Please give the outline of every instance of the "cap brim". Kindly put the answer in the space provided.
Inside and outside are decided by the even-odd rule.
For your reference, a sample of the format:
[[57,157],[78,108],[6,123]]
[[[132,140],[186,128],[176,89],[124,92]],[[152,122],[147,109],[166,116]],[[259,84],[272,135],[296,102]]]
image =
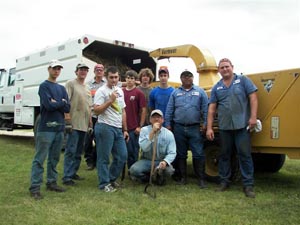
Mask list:
[[57,67],[61,67],[62,68],[64,67],[60,64],[56,64],[49,66],[52,68]]

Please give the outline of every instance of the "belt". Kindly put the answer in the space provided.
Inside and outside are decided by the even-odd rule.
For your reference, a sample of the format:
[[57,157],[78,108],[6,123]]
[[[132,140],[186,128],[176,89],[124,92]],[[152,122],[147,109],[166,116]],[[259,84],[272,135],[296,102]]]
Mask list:
[[196,126],[200,126],[200,123],[187,124],[177,123],[176,124],[187,127]]

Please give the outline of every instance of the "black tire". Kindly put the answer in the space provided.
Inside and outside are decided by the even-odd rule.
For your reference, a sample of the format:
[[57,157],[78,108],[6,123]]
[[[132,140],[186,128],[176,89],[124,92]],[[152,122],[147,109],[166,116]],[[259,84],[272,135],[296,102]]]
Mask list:
[[[209,181],[215,182],[219,183],[220,179],[219,177],[218,166],[220,150],[220,143],[218,139],[215,140],[211,142],[209,141],[205,141],[204,147],[206,160],[206,169],[205,167],[206,179]],[[239,166],[239,162],[237,156],[236,151],[233,151],[231,159],[231,176],[230,180],[233,182],[239,181],[241,179],[241,175]]]
[[284,154],[273,154],[257,153],[253,153],[252,155],[254,166],[255,173],[256,172],[262,172],[275,173],[279,171],[282,167],[284,164],[286,157],[286,155]]

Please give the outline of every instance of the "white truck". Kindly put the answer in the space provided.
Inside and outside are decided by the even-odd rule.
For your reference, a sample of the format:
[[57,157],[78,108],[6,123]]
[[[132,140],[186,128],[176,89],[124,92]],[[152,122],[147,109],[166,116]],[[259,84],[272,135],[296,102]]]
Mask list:
[[61,61],[64,67],[58,79],[59,83],[63,84],[68,80],[75,78],[75,68],[78,63],[84,63],[91,67],[86,81],[92,79],[94,75],[93,70],[95,64],[100,62],[106,66],[113,65],[118,66],[122,77],[127,69],[132,69],[138,72],[142,68],[147,67],[156,72],[156,62],[153,58],[149,56],[149,50],[144,48],[138,47],[133,44],[115,40],[110,40],[99,38],[89,35],[83,35],[83,36],[66,41],[17,59],[16,62],[16,67],[8,70],[0,69],[0,129],[5,130],[12,130],[19,127],[34,128],[35,123],[40,111],[40,102],[38,94],[38,90],[40,83],[48,77],[47,69],[49,61],[53,59],[57,59]]

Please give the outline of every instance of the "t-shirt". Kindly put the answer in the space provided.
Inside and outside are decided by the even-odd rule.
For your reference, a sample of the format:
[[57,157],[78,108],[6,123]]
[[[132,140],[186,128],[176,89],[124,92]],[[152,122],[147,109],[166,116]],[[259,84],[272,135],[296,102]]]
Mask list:
[[136,87],[141,90],[144,93],[146,101],[146,112],[145,125],[149,125],[150,123],[149,119],[151,108],[150,110],[149,103],[149,96],[152,89],[152,87],[145,88],[141,86]]
[[[124,99],[124,94],[121,88],[117,86],[116,87],[117,93],[118,95],[114,103],[109,106],[105,111],[98,115],[98,122],[100,123],[104,123],[114,127],[121,128],[122,128],[122,111],[126,106]],[[94,101],[94,105],[101,105],[109,100],[110,96],[110,94],[114,91],[106,85],[104,85],[98,89],[95,94]]]
[[65,86],[70,99],[71,107],[70,114],[71,118],[71,122],[74,130],[77,130],[86,132],[88,129],[90,119],[92,102],[92,97],[89,88],[84,84],[79,83],[76,78],[67,82]]
[[150,92],[149,99],[149,107],[151,107],[153,109],[158,109],[162,111],[165,116],[165,114],[166,108],[171,94],[174,90],[174,88],[172,87],[165,88],[157,87]]
[[126,88],[123,88],[125,102],[126,104],[126,109],[125,107],[127,118],[127,129],[130,131],[135,129],[140,126],[140,116],[142,108],[146,107],[146,101],[145,96],[141,90],[137,88],[135,88],[131,90],[126,90]]

